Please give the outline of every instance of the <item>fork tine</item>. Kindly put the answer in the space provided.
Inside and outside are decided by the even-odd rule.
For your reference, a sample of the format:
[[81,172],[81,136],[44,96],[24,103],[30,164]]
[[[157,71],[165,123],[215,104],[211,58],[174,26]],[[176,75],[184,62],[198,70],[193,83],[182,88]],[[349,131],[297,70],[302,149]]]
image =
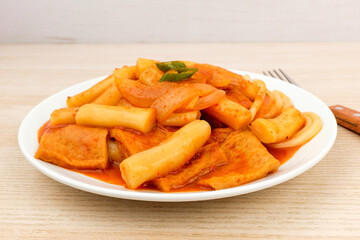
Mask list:
[[[285,79],[283,79],[283,77],[274,68],[273,71],[278,76],[278,78],[282,80],[285,81]],[[287,80],[287,79],[286,80]]]
[[299,85],[293,80],[283,71],[279,68],[279,70],[282,74],[287,80],[289,82],[292,84],[293,84],[299,87]]
[[269,75],[274,78],[276,77],[269,71],[268,70]]
[[[277,72],[275,69],[273,69],[274,74],[270,71],[265,72],[265,71],[262,72],[264,75],[274,77],[272,78],[277,78],[283,81],[286,81],[290,83],[299,87],[300,87],[297,83],[288,76],[283,70],[279,68]],[[278,76],[273,76],[276,74]],[[280,73],[278,73],[279,70]]]

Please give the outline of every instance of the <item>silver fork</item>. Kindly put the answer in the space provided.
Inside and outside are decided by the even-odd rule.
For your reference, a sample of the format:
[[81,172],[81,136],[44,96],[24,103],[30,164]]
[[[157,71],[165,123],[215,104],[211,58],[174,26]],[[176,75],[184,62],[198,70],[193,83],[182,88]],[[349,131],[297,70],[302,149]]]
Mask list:
[[282,74],[280,74],[274,69],[273,71],[276,75],[277,77],[274,76],[271,71],[267,71],[267,74],[264,70],[263,73],[264,75],[274,77],[272,78],[277,78],[281,80],[286,81],[290,83],[299,87],[301,87],[293,80],[283,71],[279,68],[278,71]]
[[[360,134],[360,112],[354,110],[343,106],[341,105],[336,105],[332,106],[328,106],[333,113],[336,119],[338,124],[356,133]],[[301,87],[293,80],[283,71],[279,68],[278,71],[274,69],[273,68],[273,73],[270,71],[263,71],[264,76],[271,76],[271,77],[280,79],[280,80],[288,82],[299,87]]]

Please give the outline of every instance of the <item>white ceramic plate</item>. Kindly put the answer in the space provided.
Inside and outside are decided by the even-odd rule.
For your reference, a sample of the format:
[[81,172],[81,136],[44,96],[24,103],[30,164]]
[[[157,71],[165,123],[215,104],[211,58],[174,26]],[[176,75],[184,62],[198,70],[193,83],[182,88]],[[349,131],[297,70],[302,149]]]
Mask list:
[[319,99],[310,93],[300,88],[282,81],[269,77],[257,74],[240,71],[233,71],[242,74],[249,74],[251,78],[262,79],[270,90],[277,89],[285,93],[291,97],[296,108],[302,111],[311,111],[317,113],[321,118],[323,122],[323,126],[318,135],[305,145],[290,159],[286,163],[282,165],[276,173],[270,174],[266,177],[237,187],[222,190],[199,192],[173,193],[165,193],[153,191],[144,191],[128,190],[121,186],[106,183],[66,169],[38,160],[34,158],[35,153],[38,147],[37,134],[38,129],[48,120],[52,111],[58,108],[66,107],[66,98],[85,90],[105,77],[101,77],[84,82],[71,87],[57,93],[44,100],[30,111],[23,121],[19,129],[18,136],[19,145],[24,155],[31,164],[40,171],[51,178],[57,181],[75,188],[102,195],[120,198],[137,200],[152,201],[173,202],[194,201],[215,199],[239,195],[257,191],[282,183],[301,174],[315,165],[326,155],[331,148],[335,140],[337,132],[337,125],[334,116],[327,106]]

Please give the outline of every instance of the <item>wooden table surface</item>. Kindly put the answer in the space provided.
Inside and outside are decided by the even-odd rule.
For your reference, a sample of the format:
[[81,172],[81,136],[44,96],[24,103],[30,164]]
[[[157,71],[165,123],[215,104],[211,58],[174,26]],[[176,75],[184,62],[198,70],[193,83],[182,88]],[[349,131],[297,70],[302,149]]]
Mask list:
[[305,173],[289,181],[268,189],[240,196],[210,201],[181,203],[168,203],[133,201],[101,196],[85,192],[66,186],[47,177],[35,169],[21,154],[17,141],[17,130],[23,118],[39,102],[58,91],[83,81],[110,73],[116,67],[133,64],[138,56],[163,60],[186,59],[254,72],[281,67],[304,88],[316,95],[328,105],[340,104],[360,110],[360,43],[243,43],[239,44],[190,44],[126,45],[0,45],[0,117],[1,121],[0,156],[0,239],[188,239],[360,239],[360,136],[339,126],[337,140],[331,150],[320,163]]

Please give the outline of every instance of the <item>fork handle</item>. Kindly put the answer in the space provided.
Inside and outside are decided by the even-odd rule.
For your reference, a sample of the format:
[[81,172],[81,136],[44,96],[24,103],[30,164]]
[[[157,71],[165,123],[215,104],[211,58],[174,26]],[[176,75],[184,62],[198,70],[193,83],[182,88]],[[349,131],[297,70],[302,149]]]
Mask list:
[[360,112],[354,110],[343,106],[341,105],[332,105],[334,106],[329,106],[329,107],[333,113],[336,119],[338,124],[342,126],[359,134],[360,134]]

